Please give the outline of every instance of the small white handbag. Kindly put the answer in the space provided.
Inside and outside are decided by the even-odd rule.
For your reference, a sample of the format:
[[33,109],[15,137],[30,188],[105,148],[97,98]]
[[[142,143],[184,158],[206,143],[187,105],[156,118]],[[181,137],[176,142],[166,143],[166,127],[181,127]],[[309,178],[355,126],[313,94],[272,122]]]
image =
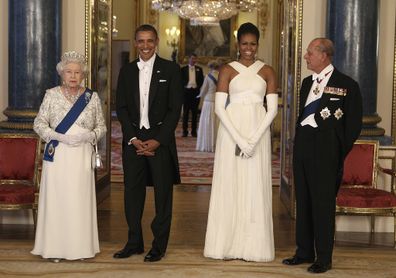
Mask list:
[[94,147],[91,158],[91,163],[92,169],[102,169],[103,167],[103,163],[100,154],[99,155],[97,144],[95,144]]

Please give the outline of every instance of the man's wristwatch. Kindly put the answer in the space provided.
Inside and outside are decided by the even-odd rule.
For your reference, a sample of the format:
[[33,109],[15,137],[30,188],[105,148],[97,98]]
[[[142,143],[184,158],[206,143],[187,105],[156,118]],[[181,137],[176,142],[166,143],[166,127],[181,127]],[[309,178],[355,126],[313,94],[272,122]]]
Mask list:
[[133,140],[137,140],[137,137],[135,137],[131,138],[128,142],[128,145],[132,145]]

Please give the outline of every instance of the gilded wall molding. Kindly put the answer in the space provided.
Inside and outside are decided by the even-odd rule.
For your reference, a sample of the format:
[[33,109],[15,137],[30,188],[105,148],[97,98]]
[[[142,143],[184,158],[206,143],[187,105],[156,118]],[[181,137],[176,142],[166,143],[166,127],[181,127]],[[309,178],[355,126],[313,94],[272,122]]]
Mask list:
[[[394,41],[394,53],[393,72],[393,83],[392,102],[392,111],[391,130],[392,144],[395,145],[396,143],[396,29],[395,27]],[[396,27],[396,18],[395,20],[395,25]]]
[[262,1],[259,7],[258,14],[258,22],[259,28],[261,32],[261,36],[264,38],[269,21],[271,17],[271,13],[269,0],[262,0]]

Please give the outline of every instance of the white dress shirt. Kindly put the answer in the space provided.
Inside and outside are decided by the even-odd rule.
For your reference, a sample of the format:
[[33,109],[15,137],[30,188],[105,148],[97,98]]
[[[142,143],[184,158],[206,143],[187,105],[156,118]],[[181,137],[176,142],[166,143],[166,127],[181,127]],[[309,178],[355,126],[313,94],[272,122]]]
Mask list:
[[186,84],[186,88],[197,88],[196,77],[195,70],[195,66],[193,66],[189,65],[189,80],[187,86]]
[[142,59],[138,62],[139,72],[139,78],[140,100],[140,126],[139,124],[140,129],[144,127],[149,130],[150,127],[148,115],[149,101],[149,96],[150,84],[152,76],[153,66],[156,57],[156,53],[147,61],[143,61]]
[[[312,75],[313,83],[309,93],[304,107],[316,100],[321,98],[324,90],[334,70],[334,66],[331,64],[325,68],[318,74],[315,73]],[[309,125],[315,128],[318,127],[314,117],[316,113],[312,113],[312,114],[308,116],[301,122],[301,126]],[[315,88],[319,88],[319,93],[317,94],[314,93]]]

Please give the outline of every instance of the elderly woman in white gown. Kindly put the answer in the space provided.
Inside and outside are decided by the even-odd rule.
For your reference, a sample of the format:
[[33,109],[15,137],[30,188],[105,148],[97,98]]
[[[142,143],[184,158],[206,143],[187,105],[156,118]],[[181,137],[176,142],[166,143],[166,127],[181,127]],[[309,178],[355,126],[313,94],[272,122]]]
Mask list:
[[46,143],[44,154],[39,196],[38,218],[34,248],[31,253],[58,262],[62,259],[72,260],[90,258],[100,251],[99,246],[96,209],[95,181],[94,172],[91,162],[93,146],[106,132],[106,128],[101,106],[101,102],[97,93],[80,86],[87,73],[86,57],[74,51],[64,53],[56,68],[62,80],[62,85],[47,90],[37,116],[34,121],[34,130]]
[[214,152],[215,147],[216,135],[219,122],[215,114],[215,108],[214,103],[215,99],[215,95],[217,84],[219,63],[215,60],[213,60],[208,63],[209,71],[205,78],[199,94],[197,97],[203,99],[203,102],[200,117],[198,128],[196,148],[197,151],[210,152]]

